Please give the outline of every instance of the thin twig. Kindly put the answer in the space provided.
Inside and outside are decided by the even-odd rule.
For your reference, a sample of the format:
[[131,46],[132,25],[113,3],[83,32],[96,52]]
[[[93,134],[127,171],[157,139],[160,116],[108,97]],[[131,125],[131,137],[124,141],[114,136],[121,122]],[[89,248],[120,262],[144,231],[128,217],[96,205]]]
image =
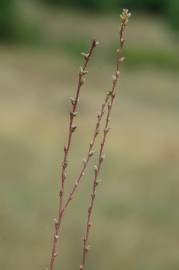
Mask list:
[[104,102],[101,107],[100,111],[97,116],[97,122],[94,131],[92,139],[89,145],[89,147],[87,153],[86,158],[83,159],[83,164],[80,172],[77,178],[74,182],[74,184],[71,190],[71,191],[68,196],[65,204],[64,205],[63,210],[64,212],[73,198],[74,194],[78,187],[81,179],[84,174],[85,170],[86,169],[90,159],[94,154],[95,152],[93,149],[93,148],[95,144],[96,139],[100,131],[99,130],[102,119],[105,112],[105,107],[106,107],[110,97],[109,91],[106,95]]
[[75,98],[71,98],[72,109],[70,113],[70,117],[68,133],[67,143],[64,147],[64,156],[62,164],[61,180],[60,181],[61,188],[59,194],[59,202],[58,217],[54,219],[54,231],[52,247],[51,255],[50,259],[49,270],[53,270],[54,268],[54,264],[57,254],[56,249],[57,251],[57,244],[60,234],[61,227],[63,215],[63,200],[65,188],[65,181],[67,176],[66,171],[66,170],[68,166],[68,160],[67,160],[71,144],[72,138],[72,136],[77,127],[78,126],[74,125],[74,120],[77,114],[77,107],[79,99],[80,91],[82,86],[85,82],[85,77],[84,77],[88,71],[86,69],[94,49],[98,44],[97,40],[93,40],[91,47],[88,53],[82,53],[82,54],[84,58],[84,62],[83,67],[80,67],[80,70],[78,78],[77,88],[75,96]]
[[[93,149],[96,139],[99,133],[99,130],[102,119],[105,112],[105,109],[108,103],[110,97],[110,93],[108,92],[106,95],[104,102],[101,107],[101,109],[97,116],[97,121],[93,135],[92,140],[89,145],[86,158],[83,159],[83,164],[81,170],[72,187],[71,190],[67,196],[66,202],[64,203],[62,208],[61,209],[61,215],[60,226],[62,223],[62,216],[64,216],[64,213],[67,208],[72,200],[75,193],[79,185],[80,181],[84,175],[85,169],[86,169],[90,159],[94,154],[95,152]],[[56,226],[57,226],[58,221],[56,218],[54,221]]]
[[96,194],[96,189],[99,183],[98,177],[101,167],[103,161],[105,157],[104,153],[104,148],[107,136],[108,133],[110,129],[109,126],[110,116],[113,104],[115,99],[116,93],[116,86],[119,78],[120,72],[120,63],[123,62],[124,58],[122,56],[122,51],[125,41],[125,28],[128,22],[128,20],[131,14],[129,13],[127,9],[124,9],[121,16],[121,23],[119,35],[120,37],[120,45],[118,50],[117,48],[116,66],[115,71],[115,75],[113,75],[113,78],[112,89],[110,92],[110,102],[109,100],[108,105],[107,114],[105,120],[105,125],[103,135],[100,146],[100,148],[97,165],[95,165],[94,170],[94,175],[92,189],[90,204],[88,208],[86,227],[83,241],[83,245],[82,260],[80,267],[80,270],[84,270],[85,268],[87,255],[90,247],[89,245],[89,241],[90,231],[92,224],[92,213],[93,211]]

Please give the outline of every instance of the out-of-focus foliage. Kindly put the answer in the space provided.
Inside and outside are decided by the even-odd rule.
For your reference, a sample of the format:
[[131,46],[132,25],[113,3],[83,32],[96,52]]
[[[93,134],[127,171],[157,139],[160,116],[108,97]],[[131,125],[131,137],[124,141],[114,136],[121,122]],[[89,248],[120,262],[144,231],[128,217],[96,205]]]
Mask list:
[[164,1],[158,0],[135,0],[137,1],[129,0],[114,0],[110,1],[106,0],[70,0],[66,1],[62,0],[39,0],[50,4],[60,5],[64,4],[70,6],[78,6],[83,8],[97,10],[114,9],[117,7],[126,7],[134,9],[140,9],[153,11],[155,12],[162,11],[168,1],[169,0],[162,0]]
[[168,10],[167,8],[168,18],[169,20],[174,29],[179,30],[179,1],[177,0],[171,0],[170,2],[169,0]]
[[13,38],[14,34],[14,16],[15,11],[14,0],[1,0],[0,3],[0,39],[3,40],[8,40]]
[[38,1],[43,2],[53,6],[53,5],[58,6],[65,5],[63,6],[76,7],[74,8],[79,7],[87,10],[100,11],[107,11],[114,10],[125,7],[130,9],[133,10],[145,11],[154,13],[158,13],[164,16],[174,28],[175,29],[179,29],[179,1],[177,0],[135,0],[137,1],[131,0],[110,0],[112,1],[106,0],[67,0],[69,1],[61,0],[40,0]]
[[[175,30],[179,29],[179,0],[135,0],[137,1],[129,0],[66,0],[34,0],[34,2],[44,3],[48,6],[53,6],[57,7],[65,6],[71,8],[81,8],[88,11],[105,12],[119,10],[124,7],[128,7],[131,11],[136,10],[142,11],[143,10],[148,12],[161,14],[170,24]],[[41,35],[41,27],[31,22],[27,21],[26,16],[22,21],[19,15],[17,17],[16,10],[17,12],[16,4],[19,4],[18,0],[0,0],[0,40],[9,40],[24,41],[24,40],[28,42],[32,40],[35,43],[41,39],[39,32]]]
[[17,0],[0,0],[0,41],[7,42],[11,42],[31,44],[31,45],[35,44],[39,44],[44,41],[43,40],[42,34],[43,30],[42,31],[43,28],[41,24],[35,20],[26,15],[26,13],[19,7],[24,6]]
[[157,12],[163,12],[163,11],[165,8],[168,1],[169,0],[135,0],[137,1],[129,0],[117,0],[119,6],[124,7],[125,7],[136,10],[136,9],[140,10],[144,10],[156,13]]
[[48,4],[58,6],[63,5],[73,7],[77,7],[82,8],[88,10],[92,10],[101,11],[114,9],[114,7],[117,7],[119,0],[110,0],[112,1],[104,0],[68,0],[69,1],[61,0],[40,0],[41,2],[48,3]]

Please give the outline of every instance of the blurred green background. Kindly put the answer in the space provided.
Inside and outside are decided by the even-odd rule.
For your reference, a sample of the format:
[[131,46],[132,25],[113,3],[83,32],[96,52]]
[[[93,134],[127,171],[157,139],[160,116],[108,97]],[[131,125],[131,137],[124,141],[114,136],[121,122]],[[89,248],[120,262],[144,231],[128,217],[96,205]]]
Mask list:
[[[73,145],[69,160],[70,171],[67,189],[71,186],[73,179],[77,175],[93,131],[96,114],[105,92],[110,89],[114,65],[114,54],[118,44],[119,15],[122,8],[129,8],[132,14],[127,33],[127,42],[125,50],[126,61],[122,69],[122,77],[119,97],[116,101],[111,122],[111,130],[106,149],[106,159],[101,175],[103,182],[99,188],[94,215],[94,225],[91,237],[91,249],[88,259],[88,269],[159,270],[179,270],[179,264],[179,150],[179,78],[178,74],[179,70],[179,1],[175,0],[75,0],[0,0],[0,116],[1,120],[0,137],[0,175],[1,179],[0,200],[0,269],[6,270],[33,269],[43,269],[48,263],[50,251],[53,225],[52,221],[57,211],[59,173],[66,136],[68,113],[70,107],[68,97],[73,96],[79,66],[82,62],[80,51],[86,51],[93,37],[101,41],[90,64],[87,83],[82,92],[77,122],[79,127],[74,138]],[[86,212],[89,201],[89,191],[95,158],[90,164],[88,171],[71,206],[66,213],[56,269],[79,269]]]

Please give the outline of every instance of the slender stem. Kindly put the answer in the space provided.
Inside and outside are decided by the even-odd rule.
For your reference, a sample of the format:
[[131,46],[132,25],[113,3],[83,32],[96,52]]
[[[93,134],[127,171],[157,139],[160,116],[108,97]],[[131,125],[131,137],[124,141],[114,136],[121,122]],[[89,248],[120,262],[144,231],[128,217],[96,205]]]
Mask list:
[[99,129],[100,127],[101,121],[105,112],[105,108],[107,104],[110,97],[109,93],[107,93],[103,104],[102,105],[100,111],[97,116],[97,123],[96,123],[92,139],[89,145],[89,147],[87,153],[86,158],[83,159],[83,164],[80,172],[76,180],[75,182],[74,180],[74,185],[73,185],[71,190],[64,205],[63,210],[64,212],[66,208],[67,208],[73,197],[84,174],[85,170],[86,169],[90,159],[94,154],[95,152],[93,149],[93,148],[95,144],[96,139],[99,133]]
[[125,36],[125,27],[127,24],[129,16],[130,18],[130,13],[128,13],[128,10],[123,10],[123,12],[121,16],[121,25],[119,34],[120,38],[120,46],[118,50],[117,51],[116,62],[115,75],[113,76],[113,80],[112,89],[110,92],[110,102],[109,100],[108,105],[107,114],[105,120],[105,125],[103,135],[100,146],[97,165],[95,165],[94,170],[94,176],[93,180],[91,197],[90,204],[88,208],[86,227],[83,240],[83,244],[82,259],[80,267],[80,270],[84,270],[86,265],[86,260],[89,249],[89,239],[92,223],[92,215],[95,201],[96,193],[96,189],[99,183],[98,180],[98,176],[100,172],[101,166],[105,156],[104,155],[104,148],[106,141],[107,135],[110,129],[109,128],[110,117],[112,109],[116,94],[116,87],[119,77],[120,73],[119,68],[120,70],[120,64],[123,60],[122,54],[122,50],[125,42],[124,34]]
[[[93,135],[91,143],[90,142],[89,147],[87,153],[86,159],[83,159],[83,165],[81,170],[76,180],[75,182],[74,180],[74,185],[73,185],[71,190],[68,195],[66,201],[61,209],[60,214],[61,215],[59,219],[60,220],[55,220],[55,224],[58,230],[58,225],[59,227],[58,235],[59,235],[61,227],[62,222],[62,218],[64,215],[65,210],[66,210],[70,203],[73,198],[73,197],[83,176],[89,162],[90,158],[94,155],[95,151],[93,151],[93,148],[97,137],[99,133],[99,129],[100,127],[101,121],[105,112],[105,108],[108,103],[110,96],[109,91],[106,95],[105,100],[101,107],[101,109],[97,117],[97,121]],[[58,234],[55,234],[55,238],[58,238],[57,235]]]
[[54,265],[57,254],[56,249],[57,251],[57,244],[60,234],[63,215],[63,201],[65,188],[66,172],[68,165],[68,160],[67,160],[71,144],[73,132],[78,128],[74,125],[74,120],[77,114],[77,107],[81,88],[85,81],[84,75],[88,72],[87,71],[86,69],[94,49],[96,47],[97,43],[94,39],[89,50],[88,54],[83,54],[84,58],[84,62],[83,67],[81,67],[78,78],[77,88],[74,100],[72,97],[71,101],[72,105],[72,109],[70,113],[70,118],[68,132],[67,143],[64,147],[64,156],[62,164],[61,180],[60,181],[61,188],[59,194],[59,204],[58,215],[57,219],[54,220],[54,231],[53,238],[51,255],[50,259],[49,270],[53,270],[54,269]]

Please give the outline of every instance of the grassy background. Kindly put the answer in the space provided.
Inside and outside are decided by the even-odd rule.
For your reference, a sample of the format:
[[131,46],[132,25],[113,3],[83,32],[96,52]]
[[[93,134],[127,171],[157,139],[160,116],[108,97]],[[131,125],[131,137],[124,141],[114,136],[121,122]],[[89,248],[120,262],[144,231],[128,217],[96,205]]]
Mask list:
[[[52,222],[57,210],[57,192],[60,164],[65,140],[69,106],[68,98],[74,91],[74,85],[81,60],[78,53],[86,50],[92,37],[96,37],[102,42],[90,65],[86,85],[82,92],[78,122],[79,128],[75,136],[69,163],[71,168],[69,177],[68,188],[77,174],[93,130],[95,116],[104,93],[110,87],[113,70],[113,51],[117,43],[118,16],[108,15],[87,15],[81,12],[59,10],[55,12],[29,5],[22,10],[31,23],[37,22],[43,25],[41,42],[35,41],[35,46],[5,44],[0,47],[0,110],[1,125],[0,134],[0,175],[1,179],[0,200],[1,233],[0,240],[0,268],[4,270],[31,269],[43,269],[48,262],[51,240]],[[102,174],[103,183],[99,188],[94,216],[94,225],[91,241],[91,249],[88,260],[88,269],[159,270],[177,270],[179,266],[179,215],[178,210],[179,198],[178,194],[179,158],[178,124],[179,110],[178,45],[174,37],[161,18],[134,13],[129,26],[126,53],[127,60],[122,72],[122,78],[119,97],[116,101],[111,124],[112,131],[106,149],[107,156]],[[78,269],[80,262],[83,230],[89,198],[88,192],[95,162],[93,161],[90,166],[73,204],[66,215],[62,240],[60,246],[57,269]]]

